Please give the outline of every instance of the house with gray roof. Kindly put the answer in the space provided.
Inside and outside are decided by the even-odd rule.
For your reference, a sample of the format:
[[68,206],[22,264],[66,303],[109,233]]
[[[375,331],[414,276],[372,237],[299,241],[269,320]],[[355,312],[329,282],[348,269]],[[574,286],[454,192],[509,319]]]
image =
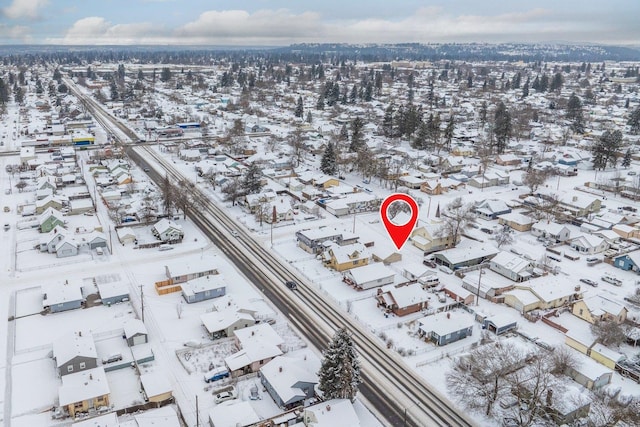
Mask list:
[[310,358],[301,359],[279,355],[260,368],[260,378],[261,382],[269,394],[280,408],[287,409],[304,404],[305,400],[313,398],[315,394],[314,388],[318,381],[317,375],[315,373],[318,367],[309,365],[312,363]]

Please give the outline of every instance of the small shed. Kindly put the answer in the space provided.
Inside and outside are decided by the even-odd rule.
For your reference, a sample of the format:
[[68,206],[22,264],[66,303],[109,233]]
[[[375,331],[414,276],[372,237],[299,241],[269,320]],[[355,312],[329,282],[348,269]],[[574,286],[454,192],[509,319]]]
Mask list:
[[592,359],[583,355],[576,354],[575,356],[580,364],[576,367],[569,367],[567,373],[572,379],[584,387],[590,390],[596,390],[610,383],[612,378],[613,371]]
[[172,397],[172,389],[171,385],[165,376],[157,372],[153,372],[149,373],[141,374],[139,378],[141,388],[145,396],[145,400],[149,402],[158,403],[166,401]]
[[123,326],[124,332],[124,337],[126,340],[129,347],[135,346],[136,345],[143,344],[148,342],[148,333],[146,327],[142,321],[138,319],[130,319],[125,322]]
[[181,285],[182,293],[183,297],[187,303],[193,303],[219,297],[225,295],[226,291],[226,285],[221,275],[209,275],[188,281]]

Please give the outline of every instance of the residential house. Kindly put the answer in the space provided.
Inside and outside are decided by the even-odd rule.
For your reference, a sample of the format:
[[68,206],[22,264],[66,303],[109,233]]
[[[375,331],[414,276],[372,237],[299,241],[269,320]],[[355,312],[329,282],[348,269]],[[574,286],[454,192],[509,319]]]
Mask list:
[[327,267],[340,272],[350,269],[364,266],[368,264],[370,256],[368,250],[360,243],[342,246],[332,243],[328,247],[322,254],[323,263]]
[[545,221],[541,221],[536,223],[532,225],[531,231],[534,236],[540,237],[558,242],[567,242],[570,238],[570,230],[567,226],[560,224]]
[[110,391],[104,369],[101,366],[91,369],[71,374],[62,377],[62,385],[59,389],[58,394],[59,405],[67,410],[72,419],[78,413],[109,406]]
[[521,232],[530,231],[535,220],[528,216],[518,213],[513,212],[505,214],[498,216],[498,223],[502,225],[506,225],[515,230]]
[[79,331],[65,334],[53,341],[53,357],[55,361],[57,370],[59,375],[63,376],[78,372],[92,369],[97,367],[97,354],[93,337],[90,333]]
[[167,402],[168,400],[172,398],[172,387],[165,375],[159,372],[151,372],[149,373],[142,373],[139,377],[140,389],[143,393],[146,402],[157,403]]
[[226,284],[223,279],[222,275],[216,274],[218,275],[208,275],[190,280],[181,284],[182,293],[183,297],[187,303],[192,303],[207,300],[225,295],[226,291]]
[[234,310],[229,309],[225,310],[208,312],[200,316],[201,321],[209,336],[213,340],[226,337],[233,337],[234,331],[252,326],[256,324],[254,317],[250,314]]
[[584,235],[578,236],[571,239],[568,242],[571,248],[583,254],[594,254],[601,253],[610,248],[606,240],[600,237],[594,235],[588,234]]
[[465,166],[476,165],[476,161],[472,159],[466,157],[458,156],[448,156],[440,163],[440,168],[443,172],[448,174],[460,172]]
[[523,163],[522,162],[521,158],[513,154],[509,153],[505,153],[505,154],[498,155],[495,160],[496,164],[503,166],[519,166]]
[[467,184],[473,187],[480,188],[485,188],[502,185],[509,185],[510,179],[508,172],[501,171],[497,170],[491,170],[484,173],[476,175],[470,178]]
[[225,358],[225,362],[233,377],[259,371],[262,366],[274,358],[283,354],[282,347],[284,341],[268,323],[261,323],[257,325],[233,331],[237,347],[241,350]]
[[343,281],[350,285],[351,285],[360,290],[366,290],[394,283],[395,279],[395,272],[382,263],[373,263],[357,268],[353,268],[346,271],[343,275]]
[[378,210],[382,202],[382,198],[368,192],[359,192],[346,195],[340,198],[328,200],[321,199],[319,201],[325,208],[328,212],[337,217],[364,212],[373,212]]
[[614,321],[619,324],[623,324],[627,319],[628,309],[623,305],[610,299],[600,295],[593,295],[575,302],[572,307],[572,314],[592,324],[598,321]]
[[152,227],[152,232],[156,238],[164,242],[178,242],[182,240],[184,236],[184,233],[181,226],[166,218],[163,218],[154,225]]
[[397,250],[394,246],[390,244],[378,243],[374,247],[370,249],[373,261],[383,263],[384,265],[388,265],[393,263],[402,261],[402,256],[401,252]]
[[126,339],[128,347],[144,344],[148,342],[148,333],[146,327],[142,321],[138,319],[129,319],[123,324],[124,338]]
[[404,284],[394,286],[385,286],[384,288],[378,289],[376,297],[378,307],[383,307],[387,312],[391,312],[398,316],[402,316],[417,312],[422,310],[428,308],[428,302],[432,294],[425,291],[422,285],[417,282]]
[[585,217],[590,214],[598,212],[601,207],[601,198],[583,194],[577,194],[577,192],[566,193],[558,195],[554,192],[546,189],[544,194],[540,189],[537,196],[544,199],[553,200],[558,197],[558,204],[562,211],[566,213],[567,218],[572,218]]
[[63,200],[59,196],[52,195],[39,200],[36,200],[35,204],[36,208],[36,214],[39,215],[46,211],[48,208],[52,208],[57,211],[60,211],[64,206]]
[[439,195],[443,194],[446,190],[442,185],[439,180],[427,180],[421,184],[420,189],[421,191],[430,195]]
[[303,417],[302,415],[304,427],[363,427],[359,419],[352,402],[348,399],[332,399],[304,408]]
[[211,427],[248,427],[256,425],[260,425],[264,418],[258,415],[249,401],[242,401],[234,400],[232,404],[220,405],[215,405],[208,411],[209,425]]
[[617,224],[612,227],[612,230],[622,237],[626,239],[635,238],[640,238],[640,228],[635,227],[627,224]]
[[474,321],[473,315],[461,310],[455,310],[435,314],[418,319],[419,331],[420,336],[434,343],[439,346],[443,346],[460,340],[472,335],[473,331]]
[[482,218],[489,220],[494,220],[500,215],[509,214],[511,210],[504,201],[500,200],[492,199],[488,199],[481,202],[475,207],[474,211]]
[[49,207],[38,216],[39,229],[41,233],[47,233],[54,229],[57,226],[64,226],[65,222],[62,213],[53,207]]
[[44,292],[42,305],[44,310],[48,310],[52,313],[64,311],[81,308],[84,301],[80,285],[76,283],[70,283],[66,281],[62,284],[51,284],[45,288]]
[[425,180],[411,175],[406,175],[398,178],[399,183],[403,186],[412,189],[421,189],[421,187],[425,182]]
[[497,255],[500,251],[494,247],[477,244],[475,245],[466,245],[451,249],[441,251],[433,255],[433,259],[436,263],[436,264],[445,266],[452,270],[480,264],[491,259]]
[[41,239],[39,244],[41,252],[55,253],[57,244],[66,239],[68,235],[68,231],[61,226],[59,224],[50,231]]
[[344,232],[340,232],[334,229],[332,230],[325,228],[301,230],[295,233],[299,248],[300,247],[307,252],[316,254],[322,252],[326,247],[325,242],[333,242],[341,246],[354,244],[358,241],[359,237],[355,234]]
[[517,255],[506,251],[501,251],[489,261],[489,268],[493,271],[516,282],[522,282],[530,279],[532,272],[534,266],[532,262]]
[[315,385],[319,382],[315,373],[319,367],[314,366],[310,366],[311,360],[307,358],[301,359],[283,356],[277,356],[260,368],[260,380],[265,389],[273,399],[277,406],[286,410],[294,407],[303,405],[305,401],[315,396]]
[[165,276],[174,284],[178,284],[201,277],[209,275],[215,275],[219,273],[216,268],[212,266],[217,260],[213,257],[206,257],[202,258],[191,257],[186,259],[182,259],[178,261],[172,261],[167,265],[165,265]]
[[460,236],[455,242],[452,235],[442,231],[442,222],[433,222],[431,223],[424,223],[413,230],[411,234],[410,240],[412,244],[426,253],[436,252],[444,249],[456,247],[460,240]]
[[614,257],[613,264],[616,267],[626,271],[632,271],[640,274],[640,252],[635,251]]

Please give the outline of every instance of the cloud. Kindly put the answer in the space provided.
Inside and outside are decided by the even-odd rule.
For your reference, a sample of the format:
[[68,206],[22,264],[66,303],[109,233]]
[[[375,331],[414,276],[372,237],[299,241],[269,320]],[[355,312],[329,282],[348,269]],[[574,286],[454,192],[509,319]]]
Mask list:
[[320,37],[326,37],[325,26],[321,21],[320,15],[314,12],[304,12],[296,15],[285,9],[277,10],[259,10],[253,13],[242,10],[210,11],[204,12],[194,21],[186,24],[176,30],[173,35],[189,43],[223,43],[236,44],[240,43],[266,45],[277,43],[289,43],[293,41],[314,40]]
[[4,24],[0,24],[0,40],[19,40],[23,42],[30,42],[31,40],[30,31],[29,27],[17,25],[15,26],[11,26]]
[[516,41],[532,42],[553,40],[606,42],[613,43],[640,39],[640,30],[634,25],[623,31],[621,25],[604,20],[595,15],[577,17],[573,14],[562,14],[549,9],[538,8],[520,12],[510,12],[493,15],[463,14],[452,14],[439,7],[425,7],[417,10],[411,15],[401,19],[373,18],[328,21],[316,12],[295,13],[286,9],[249,11],[239,10],[212,10],[201,13],[196,19],[174,28],[147,22],[124,24],[114,24],[101,17],[89,17],[78,20],[67,30],[63,37],[46,39],[46,43],[67,44],[157,44],[190,45],[246,45],[263,46],[284,45],[301,42],[389,43],[402,42],[493,42]]
[[113,24],[102,17],[86,17],[75,22],[62,38],[49,38],[46,43],[73,45],[91,45],[95,44],[99,45],[112,44],[117,45],[140,44],[167,43],[167,38],[163,36],[163,27],[148,22],[128,24]]
[[9,6],[2,9],[3,14],[10,19],[17,19],[24,18],[35,19],[39,18],[39,10],[49,4],[49,0],[14,0]]

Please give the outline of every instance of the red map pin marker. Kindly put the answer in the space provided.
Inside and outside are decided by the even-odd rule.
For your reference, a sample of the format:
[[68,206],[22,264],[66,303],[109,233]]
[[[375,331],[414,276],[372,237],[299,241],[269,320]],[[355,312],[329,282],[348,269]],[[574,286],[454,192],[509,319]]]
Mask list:
[[[397,193],[391,195],[384,200],[381,206],[380,211],[381,218],[386,229],[397,249],[400,250],[404,244],[405,244],[413,230],[418,218],[418,206],[415,200],[409,195],[401,193]],[[411,207],[411,218],[406,224],[398,225],[394,224],[388,216],[388,208],[394,201],[400,201],[405,202]]]

